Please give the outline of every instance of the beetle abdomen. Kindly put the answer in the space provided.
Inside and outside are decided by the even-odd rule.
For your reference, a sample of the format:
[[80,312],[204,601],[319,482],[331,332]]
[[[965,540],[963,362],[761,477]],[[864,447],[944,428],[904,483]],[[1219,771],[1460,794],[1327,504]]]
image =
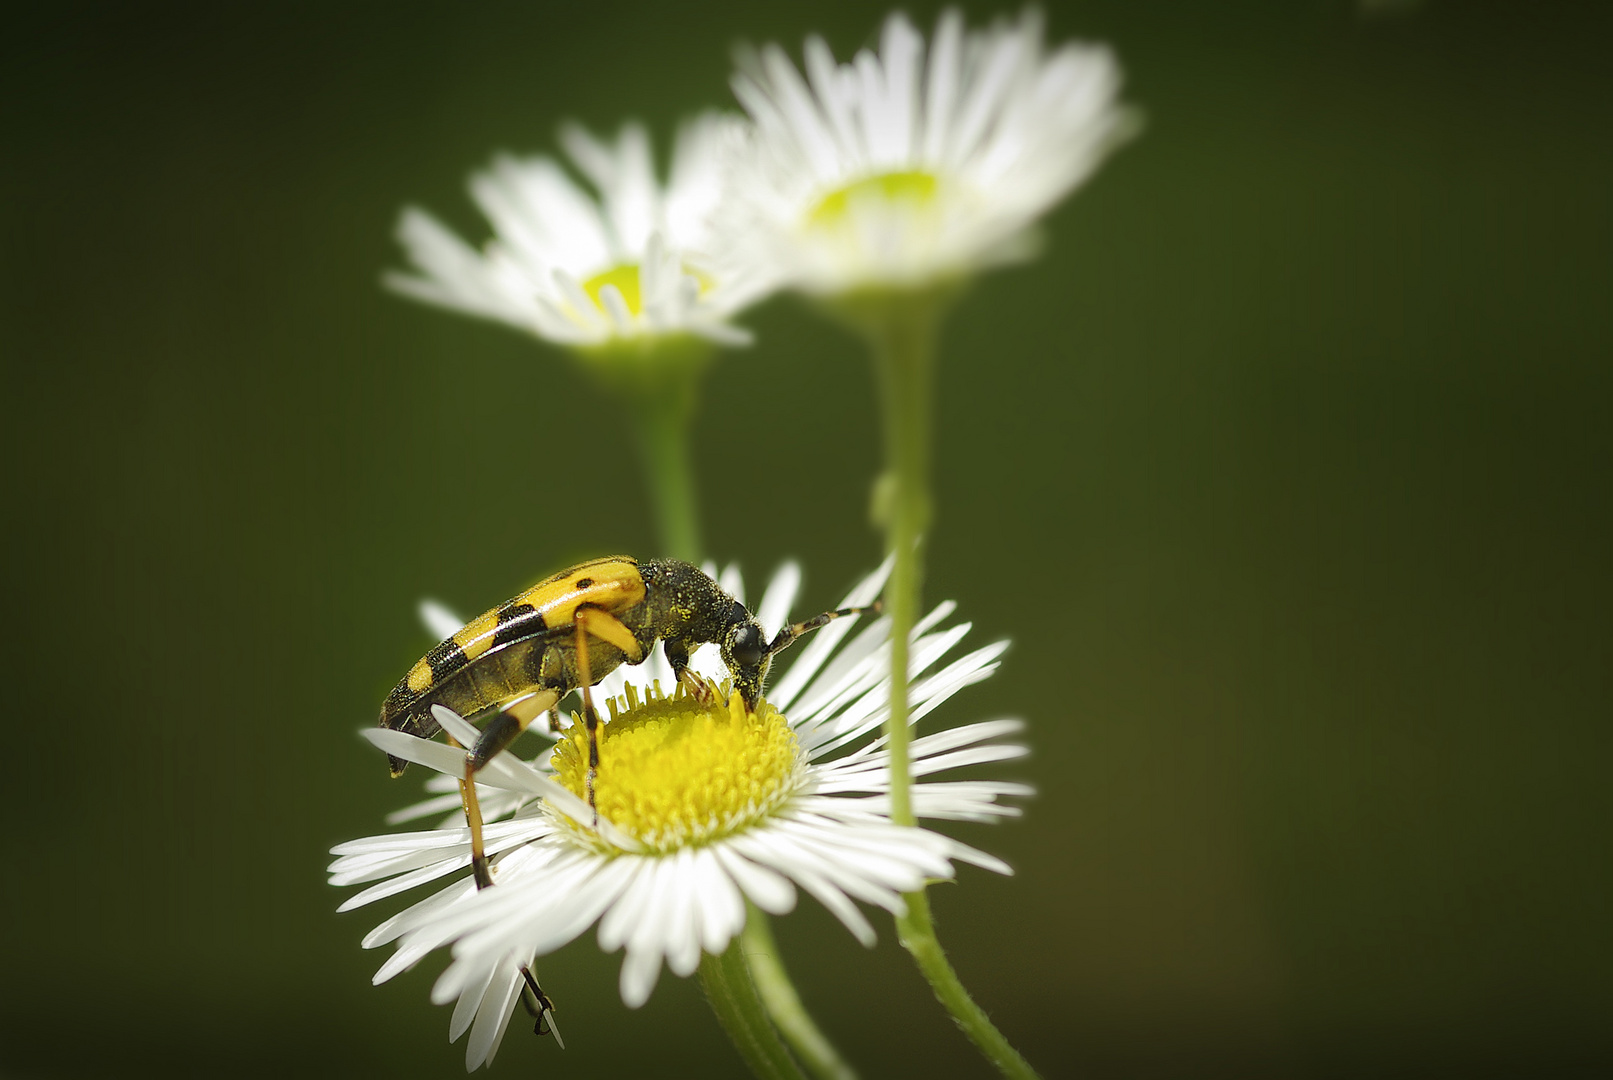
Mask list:
[[[441,704],[470,719],[543,685],[541,674],[546,641],[540,635],[504,644],[479,656],[474,663],[463,661],[450,668],[445,665],[433,669],[444,673],[422,689],[413,689],[410,677],[400,682],[384,701],[378,725],[429,740],[441,729],[431,713],[431,706]],[[401,774],[407,762],[388,756],[393,776]]]

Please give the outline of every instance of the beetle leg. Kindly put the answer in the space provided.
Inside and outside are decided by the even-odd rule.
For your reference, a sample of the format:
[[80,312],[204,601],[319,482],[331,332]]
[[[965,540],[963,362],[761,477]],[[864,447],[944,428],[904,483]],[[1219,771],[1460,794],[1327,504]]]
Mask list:
[[594,668],[589,663],[589,625],[582,615],[588,608],[577,608],[577,613],[573,618],[577,626],[577,682],[582,683],[582,723],[589,733],[589,772],[586,783],[590,811],[594,811],[594,826],[597,830],[600,823],[600,809],[594,799],[594,782],[600,771],[600,719],[594,709]]
[[674,679],[681,683],[689,664],[690,652],[688,645],[683,642],[668,638],[663,641],[663,650],[671,668]]
[[[600,608],[584,605],[576,610],[574,618],[580,630],[585,629],[592,636],[615,647],[622,652],[628,663],[636,664],[642,661],[645,653],[630,629],[612,614]],[[584,678],[584,686],[591,680]]]
[[708,682],[689,669],[690,650],[687,643],[668,639],[664,643],[664,650],[677,683],[685,688],[690,696],[703,703],[710,703],[712,696]]
[[550,1033],[552,1026],[549,1021],[554,1011],[553,1002],[542,989],[528,966],[523,965],[518,969],[524,983],[520,996],[521,1002],[528,1012],[536,1021],[534,1029],[535,1034],[541,1035]]
[[[458,783],[463,811],[471,834],[472,868],[478,891],[493,884],[489,862],[486,857],[483,841],[481,812],[470,765],[470,757],[467,753],[466,774]],[[450,746],[458,748],[462,745],[450,734],[446,739]]]
[[575,615],[576,641],[576,661],[583,707],[583,717],[588,740],[588,762],[585,785],[588,804],[593,815],[593,824],[597,829],[598,817],[595,789],[599,759],[597,730],[599,721],[592,702],[591,692],[592,674],[588,656],[588,630],[584,615],[585,608],[579,608]]
[[490,760],[504,749],[542,713],[553,710],[561,695],[555,689],[544,689],[517,699],[504,707],[483,729],[471,753],[473,771],[479,771]]
[[709,705],[715,700],[715,691],[712,683],[708,680],[692,670],[686,670],[683,676],[679,681],[686,689],[692,698],[701,703]]
[[513,701],[483,729],[474,747],[466,754],[464,778],[460,782],[462,804],[471,834],[472,868],[479,890],[492,884],[492,877],[483,842],[483,821],[473,775],[507,746],[539,715],[548,710],[552,711],[560,696],[555,690],[544,690]]
[[589,754],[586,787],[588,804],[593,812],[593,823],[597,828],[598,816],[595,791],[599,761],[597,729],[600,721],[592,703],[591,688],[594,681],[588,655],[588,640],[591,636],[615,647],[632,663],[639,663],[644,658],[644,651],[630,630],[617,618],[601,608],[585,605],[577,608],[573,617],[576,629],[576,663],[583,706],[584,718],[589,744]]
[[471,755],[467,754],[464,778],[459,782],[462,804],[470,832],[473,876],[478,890],[490,887],[493,883],[489,861],[486,857],[483,834],[483,820],[475,785]]
[[[509,736],[497,736],[498,745],[488,750],[481,764],[506,747],[538,715],[546,711],[553,717],[560,694],[548,689],[512,703],[489,724],[477,741],[477,750],[466,753],[465,777],[459,783],[463,809],[471,835],[473,877],[478,891],[491,887],[494,883],[485,851],[482,816],[473,775],[481,767],[475,763],[478,752],[488,740],[488,733],[503,721],[512,720],[516,723]],[[558,1042],[559,1037],[552,1024],[553,1002],[543,990],[526,964],[518,969],[525,983],[521,995],[522,1002],[536,1019],[534,1033],[540,1035],[554,1032]],[[450,745],[460,745],[450,736]]]

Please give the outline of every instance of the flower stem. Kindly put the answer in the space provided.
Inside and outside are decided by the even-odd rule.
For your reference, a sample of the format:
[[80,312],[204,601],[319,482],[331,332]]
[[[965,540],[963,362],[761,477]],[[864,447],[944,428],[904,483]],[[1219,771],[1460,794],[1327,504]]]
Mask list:
[[662,552],[671,557],[691,562],[699,561],[701,548],[694,477],[689,442],[692,412],[692,395],[645,395],[639,397],[636,402],[640,447]]
[[773,1022],[809,1073],[819,1080],[856,1080],[857,1075],[817,1026],[803,1005],[782,963],[766,913],[748,903],[747,919],[741,942],[757,991]]
[[803,1076],[767,1018],[745,962],[741,939],[736,939],[722,955],[702,954],[699,972],[701,985],[720,1023],[753,1074],[761,1080],[804,1080]]
[[[911,798],[908,690],[909,638],[919,613],[923,578],[923,539],[931,520],[930,472],[936,326],[944,303],[940,293],[896,293],[870,297],[856,307],[857,320],[871,339],[880,386],[884,433],[885,471],[876,487],[873,505],[876,523],[885,527],[887,549],[895,561],[884,599],[891,620],[891,699],[886,738],[891,764],[892,819],[899,825],[916,825]],[[981,1053],[1003,1076],[1023,1080],[1037,1075],[974,1002],[949,963],[936,934],[925,891],[904,894],[908,911],[897,919],[898,936],[940,1002]]]
[[911,808],[907,684],[909,637],[917,618],[923,579],[923,537],[930,520],[930,429],[933,393],[934,339],[938,304],[926,295],[887,294],[863,322],[873,342],[883,415],[885,469],[876,486],[872,507],[876,523],[885,527],[887,551],[895,561],[885,592],[885,609],[892,619],[891,648],[892,695],[886,742],[891,760],[892,819],[898,824],[912,826],[916,820]]
[[937,999],[983,1056],[1004,1076],[1016,1080],[1035,1080],[1038,1074],[997,1029],[964,987],[948,960],[935,932],[927,895],[923,890],[904,894],[908,912],[897,919],[898,937],[931,985]]
[[[648,492],[655,517],[661,554],[692,562],[699,560],[701,548],[694,477],[689,442],[701,379],[712,358],[710,343],[688,336],[670,336],[618,343],[580,351],[586,366],[610,395],[626,405],[636,430]],[[610,426],[600,428],[608,434]]]

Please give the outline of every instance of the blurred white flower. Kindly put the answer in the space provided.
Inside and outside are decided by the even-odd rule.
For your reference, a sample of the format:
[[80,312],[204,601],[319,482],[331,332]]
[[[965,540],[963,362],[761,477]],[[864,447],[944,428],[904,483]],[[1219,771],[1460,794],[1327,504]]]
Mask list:
[[776,44],[741,56],[732,87],[755,124],[747,150],[739,154],[719,222],[746,273],[826,295],[870,288],[914,288],[1029,255],[1034,247],[1032,223],[1085,179],[1134,125],[1133,116],[1116,104],[1121,71],[1106,47],[1077,43],[1046,48],[1039,12],[968,32],[959,11],[943,13],[926,56],[925,40],[902,13],[885,21],[878,55],[863,50],[850,63],[837,63],[821,37],[808,37],[804,48],[805,79]]
[[[580,797],[587,743],[574,723],[550,754],[529,765],[506,751],[477,775],[496,884],[480,892],[466,875],[385,921],[364,939],[365,948],[396,942],[397,950],[374,977],[379,983],[412,966],[434,949],[452,944],[453,961],[432,989],[435,1002],[457,1001],[449,1037],[471,1030],[466,1067],[491,1062],[520,996],[520,966],[563,946],[597,923],[600,947],[626,950],[619,983],[624,1002],[634,1008],[648,1000],[664,961],[680,977],[696,970],[702,953],[721,954],[745,925],[747,900],[771,914],[792,909],[798,886],[817,898],[865,945],[874,943],[874,931],[855,900],[900,913],[903,893],[953,875],[956,860],[1008,874],[1004,863],[929,829],[897,826],[890,822],[888,755],[878,734],[889,710],[889,619],[879,618],[853,636],[853,619],[837,620],[815,634],[753,713],[746,713],[737,695],[705,705],[681,692],[663,698],[658,687],[674,685],[659,649],[638,668],[620,667],[598,686],[595,700],[611,710],[602,730],[598,829]],[[336,846],[331,883],[378,882],[341,905],[348,910],[469,869],[469,834],[457,813],[433,830],[368,838]],[[969,630],[968,623],[940,628],[955,607],[947,601],[914,629],[909,694],[913,721],[994,671],[1005,643],[991,644],[936,668]],[[999,720],[944,730],[911,743],[914,777],[1023,756],[1024,746],[996,741],[1021,729],[1020,721]],[[985,821],[1020,813],[999,799],[1030,794],[1023,784],[974,779],[918,782],[912,787],[912,806],[920,818]],[[458,808],[453,778],[462,774],[464,751],[385,729],[369,729],[365,736],[387,752],[440,771],[429,786],[445,793],[406,812],[409,817]],[[792,564],[775,576],[756,614],[770,633],[785,622],[801,576]],[[713,681],[727,677],[714,646],[694,655],[691,667]],[[854,588],[844,605],[868,604],[878,595],[889,565]],[[474,738],[474,727],[445,709],[436,716],[461,743]],[[454,629],[453,618],[435,606],[426,610],[436,629]],[[731,567],[719,583],[742,598],[742,583]]]
[[493,227],[493,236],[479,252],[421,209],[408,208],[400,218],[398,233],[416,272],[387,274],[387,285],[410,297],[514,325],[560,345],[584,347],[664,335],[692,334],[727,344],[745,344],[750,335],[725,321],[760,294],[760,285],[719,275],[709,257],[707,219],[722,191],[722,165],[743,121],[736,117],[709,112],[683,124],[676,135],[669,180],[664,188],[656,180],[650,139],[641,124],[625,124],[614,143],[602,142],[575,124],[562,130],[561,141],[577,168],[599,192],[597,201],[548,156],[500,157],[470,180],[471,193]]

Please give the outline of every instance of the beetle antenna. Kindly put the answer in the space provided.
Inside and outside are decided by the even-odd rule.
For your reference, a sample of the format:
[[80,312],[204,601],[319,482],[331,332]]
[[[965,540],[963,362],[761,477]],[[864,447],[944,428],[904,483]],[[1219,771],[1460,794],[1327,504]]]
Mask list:
[[860,607],[848,607],[826,612],[809,619],[782,628],[767,649],[766,656],[770,657],[782,651],[806,634],[821,627],[838,618],[853,616],[871,612],[878,615],[882,610],[882,601],[876,600],[873,604]]

